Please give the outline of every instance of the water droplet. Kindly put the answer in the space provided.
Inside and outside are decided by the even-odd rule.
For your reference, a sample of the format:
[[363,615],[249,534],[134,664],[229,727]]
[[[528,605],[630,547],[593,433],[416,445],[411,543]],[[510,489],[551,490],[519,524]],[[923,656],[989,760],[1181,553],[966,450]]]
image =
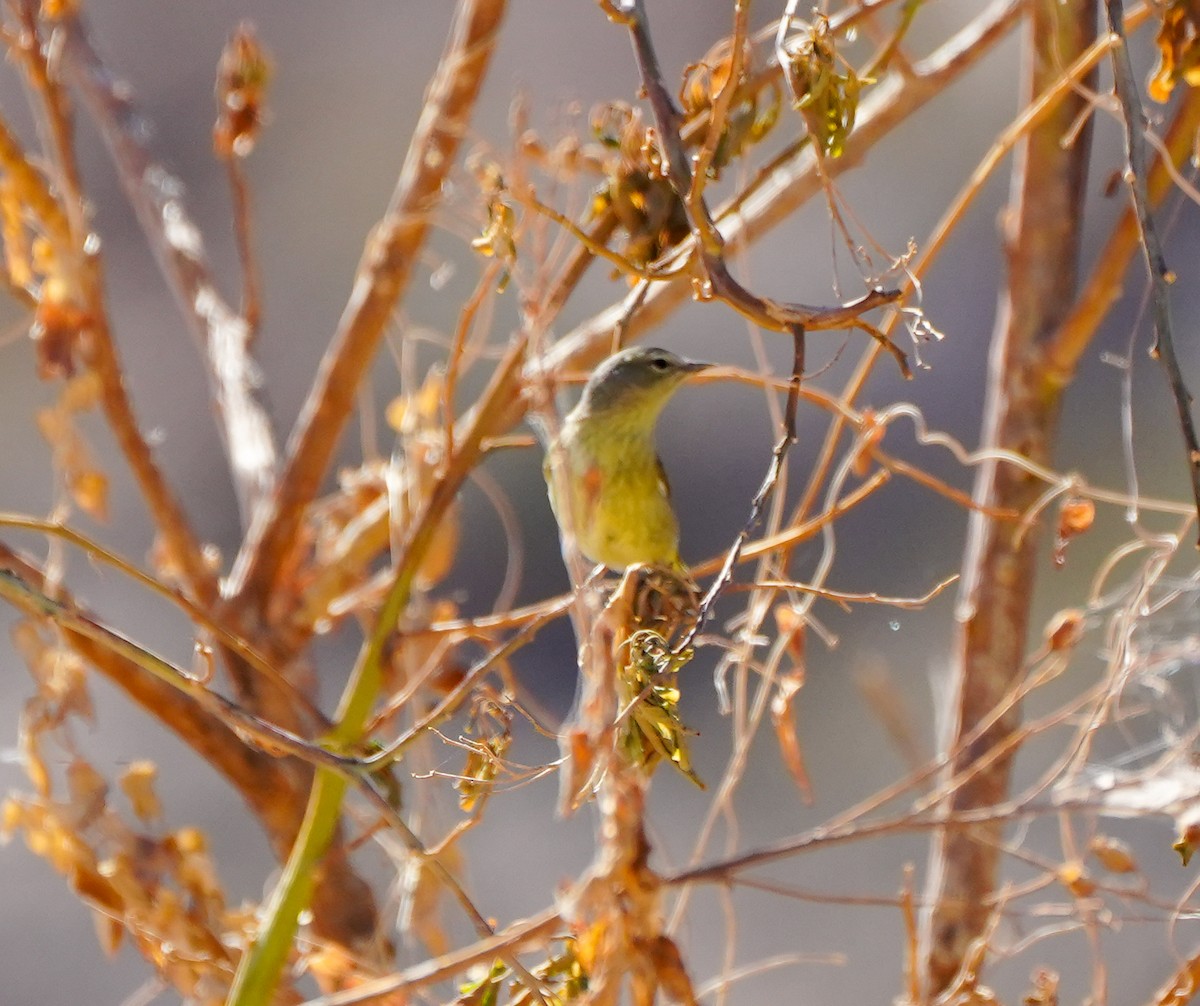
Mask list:
[[889,629],[894,632],[900,630],[901,624],[899,620],[894,619],[889,621]]
[[429,278],[429,285],[435,291],[440,291],[448,284],[455,274],[456,268],[453,262],[447,261],[436,268],[431,274]]

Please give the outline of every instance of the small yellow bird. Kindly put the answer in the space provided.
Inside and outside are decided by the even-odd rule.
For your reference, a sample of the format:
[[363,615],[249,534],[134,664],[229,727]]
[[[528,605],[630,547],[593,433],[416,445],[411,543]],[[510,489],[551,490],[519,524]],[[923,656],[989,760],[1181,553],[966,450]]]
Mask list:
[[[618,571],[635,564],[652,564],[683,570],[678,551],[679,531],[664,470],[655,448],[654,434],[657,418],[674,392],[689,375],[712,365],[686,360],[664,349],[632,347],[615,354],[601,364],[585,386],[579,403],[566,417],[543,466],[553,510],[561,526],[570,528],[584,557]],[[568,495],[567,507],[559,497],[560,490]]]

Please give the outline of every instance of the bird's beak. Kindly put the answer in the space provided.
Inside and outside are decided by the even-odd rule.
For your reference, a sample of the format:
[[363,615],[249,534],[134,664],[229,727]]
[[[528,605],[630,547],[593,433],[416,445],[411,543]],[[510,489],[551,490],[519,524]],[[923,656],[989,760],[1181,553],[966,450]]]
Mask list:
[[715,366],[715,364],[700,361],[688,360],[682,360],[682,368],[685,373],[693,373],[705,370]]

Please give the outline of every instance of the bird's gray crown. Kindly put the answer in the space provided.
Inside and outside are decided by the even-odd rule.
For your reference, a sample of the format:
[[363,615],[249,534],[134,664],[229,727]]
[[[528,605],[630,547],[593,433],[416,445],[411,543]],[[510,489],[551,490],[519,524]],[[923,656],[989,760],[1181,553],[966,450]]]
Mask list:
[[610,357],[599,366],[585,386],[582,402],[590,411],[603,411],[636,395],[667,385],[674,385],[688,374],[704,368],[709,365],[684,359],[665,349],[641,346],[628,348]]

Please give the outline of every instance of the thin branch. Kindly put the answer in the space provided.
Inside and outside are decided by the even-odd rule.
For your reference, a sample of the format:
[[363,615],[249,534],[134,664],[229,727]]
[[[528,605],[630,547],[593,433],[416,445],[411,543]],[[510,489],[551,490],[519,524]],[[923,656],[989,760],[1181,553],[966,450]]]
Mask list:
[[1104,0],[1109,30],[1122,41],[1112,52],[1115,89],[1121,109],[1124,123],[1129,186],[1138,221],[1139,238],[1151,284],[1151,299],[1156,338],[1150,353],[1164,365],[1174,399],[1187,452],[1187,461],[1193,497],[1200,517],[1200,444],[1192,414],[1192,399],[1184,381],[1175,348],[1168,287],[1174,282],[1175,276],[1168,268],[1152,215],[1149,190],[1145,133],[1149,126],[1138,94],[1124,33],[1122,0]]
[[797,325],[793,329],[793,364],[784,416],[783,429],[772,453],[771,463],[759,489],[752,501],[748,517],[728,551],[720,571],[701,601],[696,621],[675,647],[676,653],[683,653],[689,648],[705,624],[718,597],[732,578],[734,567],[739,561],[750,535],[758,524],[767,503],[781,478],[788,450],[796,441],[796,422],[799,396],[805,361],[805,332],[803,326]]
[[[727,77],[711,106],[709,120],[704,140],[696,155],[688,191],[681,194],[686,205],[699,206],[703,204],[703,194],[734,97],[741,85],[746,58],[750,0],[734,0],[734,25],[731,37],[728,41],[729,57]],[[706,213],[697,217],[697,222],[709,228],[714,226]],[[681,126],[679,133],[681,144],[683,131]]]
[[[1130,206],[1114,228],[1069,316],[1058,331],[1047,351],[1046,381],[1053,387],[1061,388],[1068,384],[1082,355],[1099,325],[1120,297],[1129,262],[1140,245],[1140,234],[1136,208]],[[1200,127],[1200,90],[1189,86],[1183,93],[1162,142],[1165,155],[1155,159],[1146,179],[1146,194],[1151,206],[1158,206],[1173,189],[1172,171],[1182,167],[1193,154],[1197,131]]]
[[[408,606],[416,573],[431,545],[440,522],[472,468],[483,457],[486,434],[509,409],[525,357],[526,338],[517,338],[498,366],[458,446],[411,524],[398,548],[394,578],[341,697],[329,741],[341,751],[357,746],[383,683],[382,662],[399,617]],[[305,814],[305,821],[288,857],[287,864],[268,901],[258,940],[241,961],[229,1002],[233,1006],[263,1002],[275,986],[291,947],[300,914],[308,905],[316,877],[315,870],[334,837],[348,781],[334,769],[322,767],[317,770]],[[484,923],[480,935],[490,935],[490,928]]]
[[[5,600],[34,617],[51,617],[62,630],[66,641],[92,665],[160,721],[230,782],[264,823],[274,844],[286,847],[300,822],[295,805],[295,783],[280,758],[247,747],[233,722],[215,707],[204,709],[204,701],[193,694],[192,679],[166,662],[157,663],[148,651],[142,651],[129,641],[107,632],[98,622],[89,627],[87,615],[57,586],[55,599],[45,595],[46,585],[42,571],[0,543],[0,590]],[[263,746],[277,749],[285,743],[278,737],[258,733],[261,721],[250,719],[238,725],[263,738]]]
[[683,272],[683,267],[660,271],[641,266],[620,253],[608,248],[605,242],[611,234],[611,230],[601,231],[598,239],[595,226],[592,232],[586,231],[561,212],[539,200],[531,187],[513,187],[510,191],[515,199],[523,205],[551,220],[570,234],[576,240],[576,247],[582,249],[590,257],[601,257],[613,264],[618,271],[628,276],[650,281],[665,279]]
[[271,491],[277,462],[274,434],[265,405],[260,399],[258,369],[249,351],[254,327],[221,297],[206,257],[202,234],[185,207],[182,183],[152,157],[145,143],[151,129],[133,105],[129,86],[113,77],[92,44],[86,23],[74,5],[58,21],[65,71],[78,87],[109,150],[119,178],[153,253],[206,363],[210,392],[221,421],[219,427],[237,491],[243,522],[248,524],[254,504]]
[[110,327],[105,299],[102,258],[98,243],[92,241],[86,199],[80,182],[69,99],[57,78],[50,71],[39,30],[37,8],[26,1],[20,8],[25,30],[18,51],[34,92],[40,96],[49,152],[56,172],[69,234],[67,247],[58,250],[68,259],[67,268],[86,316],[85,326],[89,338],[82,340],[84,357],[101,381],[101,406],[115,438],[174,560],[179,564],[189,588],[201,603],[211,603],[217,595],[216,576],[208,567],[184,509],[155,460],[150,445],[144,437],[125,386],[122,369]]
[[[1042,352],[1063,321],[1076,294],[1086,176],[1090,155],[1090,128],[1073,131],[1088,109],[1087,96],[1076,90],[1027,133],[1015,161],[1012,194],[1003,235],[1009,270],[993,333],[982,441],[986,448],[1006,449],[1048,466],[1052,457],[1061,395],[1041,396]],[[1037,537],[975,509],[971,515],[963,575],[958,664],[950,699],[951,747],[956,753],[947,774],[964,780],[944,802],[948,819],[974,808],[999,806],[1009,793],[1013,757],[1022,738],[1020,704],[1003,704],[1025,672],[1025,647],[1035,571]],[[978,830],[949,829],[938,835],[931,851],[928,886],[932,909],[926,918],[923,942],[927,987],[934,996],[952,985],[974,943],[988,928],[999,860],[997,834],[1004,825],[997,820]],[[1095,4],[1080,0],[1066,8],[1055,0],[1035,0],[1029,8],[1027,101],[1060,84],[1063,68],[1088,51],[1095,37]],[[1025,513],[1044,491],[1040,480],[1019,468],[992,462],[979,469],[973,496],[979,504]],[[971,771],[981,749],[998,754],[982,771]],[[983,723],[991,723],[975,745],[961,743]]]
[[[396,762],[409,747],[423,736],[426,731],[434,729],[446,721],[458,711],[482,679],[494,669],[497,663],[506,659],[522,647],[530,643],[547,621],[557,617],[562,612],[552,609],[546,615],[528,623],[505,642],[495,647],[469,669],[449,692],[432,708],[426,711],[398,738],[366,756],[346,760],[364,768],[374,768]],[[396,708],[401,703],[392,703]]]
[[[139,584],[176,606],[200,629],[207,633],[252,668],[269,679],[316,724],[324,724],[324,716],[309,697],[305,695],[290,681],[254,646],[212,616],[208,610],[180,592],[140,569],[123,557],[93,539],[58,521],[40,519],[23,515],[0,512],[0,526],[41,533],[60,539],[81,549],[92,559],[114,567]],[[0,542],[0,557],[17,554]]]
[[958,574],[953,574],[938,582],[924,594],[916,596],[884,596],[874,592],[846,592],[823,587],[816,587],[798,581],[776,580],[759,580],[752,584],[752,588],[776,591],[794,591],[800,593],[809,593],[826,600],[834,602],[847,611],[856,603],[880,605],[903,610],[920,610],[959,580]]
[[233,205],[234,230],[242,276],[241,315],[247,328],[245,347],[248,353],[261,328],[262,282],[253,240],[251,195],[249,182],[242,158],[234,155],[227,158],[227,167]]
[[392,993],[422,988],[461,975],[476,964],[490,963],[503,954],[516,951],[532,944],[543,945],[565,927],[558,911],[546,910],[536,916],[513,923],[503,931],[460,950],[444,954],[416,965],[396,974],[368,980],[351,989],[306,1001],[300,1006],[350,1006]]
[[[859,163],[881,140],[983,58],[1012,28],[1024,11],[1024,0],[994,0],[992,6],[916,66],[912,77],[886,79],[865,96],[843,156],[825,165],[831,179]],[[652,284],[647,294],[640,283],[622,302],[609,307],[566,334],[551,351],[548,362],[551,367],[584,369],[597,363],[608,351],[611,332],[618,320],[626,316],[636,297],[645,301],[628,319],[627,340],[634,341],[655,328],[692,296],[693,290],[687,277]],[[736,197],[737,213],[728,213],[728,206],[716,213],[726,243],[754,243],[784,221],[822,189],[813,158],[799,150],[794,158],[762,180],[753,194]]]
[[[724,254],[725,239],[717,229],[703,197],[702,187],[694,185],[689,155],[681,137],[680,115],[665,84],[651,37],[643,0],[630,0],[628,24],[643,86],[648,96],[664,150],[667,176],[686,210],[693,235],[695,251],[703,268],[708,288],[704,293],[718,298],[758,325],[774,331],[791,332],[797,327],[814,330],[846,327],[872,308],[897,301],[899,291],[874,289],[851,303],[832,308],[823,308],[759,296],[746,289],[729,273]],[[906,358],[899,348],[887,342],[905,375],[909,376]]]
[[[891,477],[888,471],[879,469],[860,485],[817,515],[806,521],[793,525],[759,540],[746,544],[738,559],[743,562],[752,561],[778,552],[782,548],[792,548],[801,543],[815,537],[846,512],[871,497]],[[691,567],[694,575],[706,575],[716,569],[718,563],[714,560]]]
[[262,610],[293,544],[306,507],[315,497],[357,399],[359,388],[402,295],[407,289],[429,228],[432,211],[440,200],[492,55],[506,6],[505,0],[461,0],[457,7],[449,41],[428,90],[424,108],[386,214],[369,237],[345,311],[302,410],[289,445],[286,467],[267,506],[260,508],[229,576],[229,590],[238,605]]
[[475,289],[462,306],[447,359],[442,397],[442,421],[444,429],[444,455],[447,459],[453,456],[455,447],[454,438],[456,392],[466,344],[481,308],[487,298],[493,294],[498,277],[503,267],[499,261],[492,261],[482,272]]
[[1045,806],[1006,803],[1000,806],[980,808],[956,814],[951,818],[905,814],[873,821],[846,821],[817,827],[803,833],[772,844],[664,875],[661,882],[669,887],[703,882],[728,883],[736,879],[736,875],[747,869],[788,859],[804,852],[906,831],[925,831],[945,827],[955,830],[969,830],[983,824],[1007,822],[1024,817],[1034,817],[1052,810],[1057,811],[1061,805]]

